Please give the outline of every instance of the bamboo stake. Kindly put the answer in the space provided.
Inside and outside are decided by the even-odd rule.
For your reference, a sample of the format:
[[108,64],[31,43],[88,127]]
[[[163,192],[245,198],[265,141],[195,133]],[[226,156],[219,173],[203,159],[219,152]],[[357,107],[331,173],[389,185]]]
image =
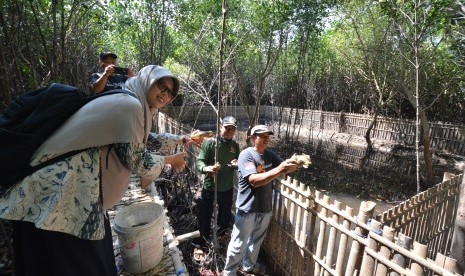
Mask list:
[[[340,238],[336,266],[336,271],[337,275],[342,275],[342,270],[344,266],[344,261],[347,245],[348,237],[346,234],[342,233]],[[346,206],[346,216],[348,216],[353,217],[354,213],[354,210],[348,206]],[[350,223],[351,222],[346,219],[345,218],[342,224],[342,225],[346,230],[350,229]]]
[[457,265],[457,261],[456,260],[449,257],[446,257],[444,265],[444,268],[448,271],[454,273],[458,273]]
[[[414,240],[413,247],[413,253],[416,255],[426,259],[427,255],[427,246],[422,244],[415,241]],[[424,272],[423,269],[423,267],[419,264],[413,261],[412,262],[410,268],[411,272],[415,275],[422,276]]]
[[[315,216],[308,210],[311,208],[315,208],[314,200],[310,200],[312,192],[310,188],[310,187],[307,186],[306,191],[311,195],[306,197],[306,205],[307,207],[304,212],[304,218],[305,234],[304,241],[303,239],[302,243],[310,252],[314,252],[314,249],[313,236],[315,232]],[[314,261],[310,260],[306,263],[306,271],[309,272],[314,271],[315,264]],[[308,221],[310,223],[305,223]]]
[[[361,276],[362,275],[372,275],[373,272],[375,268],[375,258],[369,255],[365,252],[363,256],[362,263],[360,269]],[[371,230],[369,230],[375,233],[379,233],[381,230],[382,224],[375,220],[371,220]],[[366,247],[373,250],[373,251],[377,251],[378,247],[378,242],[369,236],[368,239],[368,243]]]
[[194,232],[187,233],[177,236],[175,240],[179,243],[192,239],[198,237],[200,237],[200,233],[197,229],[197,231],[192,231]]
[[[295,230],[294,234],[296,242],[300,241],[301,226],[302,206],[301,208],[298,204],[296,207],[297,209],[296,213]],[[298,202],[303,202],[301,193],[299,192],[297,196],[296,194],[296,200],[300,201]],[[294,180],[294,183],[297,189],[299,188],[299,182],[296,180]]]
[[[290,203],[289,227],[288,233],[292,233],[295,235],[296,228],[295,225],[295,221],[296,205],[297,204],[293,203],[297,201],[296,191],[295,191],[297,180],[294,180],[291,184],[291,188],[290,195],[292,199]],[[293,239],[288,239],[287,242],[288,252],[292,253],[287,255],[289,260],[288,261],[291,272],[291,274],[295,275],[294,271],[297,266],[295,262],[295,248],[294,244],[295,240],[295,236],[294,235]]]
[[[317,258],[321,260],[322,257],[323,247],[325,240],[325,235],[326,225],[325,221],[321,220],[320,221],[319,232],[317,244],[316,253],[315,252],[316,258]],[[321,266],[317,263],[315,266],[315,275],[320,275],[321,270]],[[323,207],[320,211],[321,216],[326,218],[327,216],[328,211],[327,209]],[[326,195],[324,195],[323,200],[324,203],[329,205],[330,201],[330,198]],[[321,199],[321,194],[317,192],[317,199]]]
[[[292,202],[293,201],[288,198],[290,198],[289,187],[289,183],[291,183],[291,180],[289,176],[286,182],[287,186],[283,186],[283,195],[285,195],[284,201],[283,218],[283,227],[285,231],[285,233],[288,233],[290,216],[290,206]],[[290,259],[293,257],[288,253],[292,252],[289,249],[289,241],[290,239],[284,236],[283,239],[284,239],[282,243],[282,255],[283,261],[284,259],[283,265],[287,272],[288,270],[289,272],[290,264]]]
[[[360,264],[362,256],[363,249],[364,245],[355,240],[352,243],[350,255],[348,262],[346,271],[345,275],[348,276],[352,275],[355,271],[355,270],[360,268]],[[359,212],[357,218],[358,221],[364,224],[366,224],[369,218],[373,216],[374,209],[376,205],[374,202],[366,201],[362,201]],[[367,231],[359,226],[357,226],[355,230],[355,234],[361,237],[366,237]]]
[[[383,231],[383,237],[392,242],[394,241],[394,233],[395,233],[393,228],[386,226],[384,226]],[[379,276],[386,275],[387,275],[388,271],[388,267],[383,263],[378,263],[375,275]],[[381,245],[380,250],[380,254],[387,259],[390,259],[391,252],[390,248],[384,245]]]
[[[412,239],[409,237],[401,233],[399,233],[397,239],[396,244],[401,247],[409,251],[412,245]],[[394,263],[398,265],[403,268],[406,268],[406,262],[405,258],[402,254],[398,253],[395,253],[392,259]],[[398,276],[400,275],[396,272],[392,272],[391,271],[390,276]]]
[[[337,229],[335,227],[331,227],[330,230],[327,249],[326,258],[326,264],[330,267],[332,266],[333,262],[334,249],[336,240],[337,233]],[[333,212],[333,217],[332,215],[333,223],[337,225],[339,224],[339,216],[337,213]],[[335,208],[339,210],[341,208],[341,204],[340,202],[335,200],[333,204]],[[329,276],[329,272],[325,270],[324,276]]]
[[[445,260],[445,256],[439,253],[438,253],[436,257],[435,263],[439,266],[442,267],[444,267]],[[432,275],[437,276],[441,274],[435,273]]]

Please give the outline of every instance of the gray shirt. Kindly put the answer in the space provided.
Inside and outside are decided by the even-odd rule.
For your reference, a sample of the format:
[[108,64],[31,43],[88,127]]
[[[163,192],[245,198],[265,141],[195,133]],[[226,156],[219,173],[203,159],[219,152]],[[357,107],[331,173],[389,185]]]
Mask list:
[[251,186],[247,178],[252,174],[260,173],[268,171],[278,166],[284,160],[271,150],[266,149],[264,153],[260,154],[251,147],[249,147],[241,152],[238,159],[238,190],[236,204],[237,209],[246,213],[259,212],[271,212],[272,208],[272,182],[260,187],[255,188]]

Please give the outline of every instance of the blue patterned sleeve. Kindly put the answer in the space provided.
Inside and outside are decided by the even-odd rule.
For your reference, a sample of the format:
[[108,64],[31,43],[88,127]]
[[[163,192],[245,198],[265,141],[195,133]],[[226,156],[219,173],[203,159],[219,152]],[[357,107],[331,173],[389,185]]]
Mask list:
[[132,143],[121,143],[114,145],[114,149],[121,163],[125,166],[130,169],[132,173],[141,176],[149,178],[155,178],[159,176],[164,166],[164,156],[154,154],[147,151],[143,148],[143,145]]

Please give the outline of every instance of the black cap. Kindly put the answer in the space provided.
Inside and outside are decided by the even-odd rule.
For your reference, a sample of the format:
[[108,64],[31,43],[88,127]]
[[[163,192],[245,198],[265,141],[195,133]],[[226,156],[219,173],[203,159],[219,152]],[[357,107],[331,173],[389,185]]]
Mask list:
[[237,123],[235,118],[231,116],[226,116],[228,117],[223,118],[221,122],[223,126],[233,126],[237,128]]
[[110,56],[114,58],[115,59],[117,59],[117,55],[111,52],[101,52],[100,55],[100,60],[103,60],[105,57]]

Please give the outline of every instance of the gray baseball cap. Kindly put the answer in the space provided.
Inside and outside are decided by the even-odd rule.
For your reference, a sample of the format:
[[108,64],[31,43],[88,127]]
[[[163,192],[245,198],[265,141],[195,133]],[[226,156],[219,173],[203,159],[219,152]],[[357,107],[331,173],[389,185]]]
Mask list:
[[225,126],[233,126],[237,128],[237,122],[235,118],[231,116],[228,116],[222,119],[222,125]]

